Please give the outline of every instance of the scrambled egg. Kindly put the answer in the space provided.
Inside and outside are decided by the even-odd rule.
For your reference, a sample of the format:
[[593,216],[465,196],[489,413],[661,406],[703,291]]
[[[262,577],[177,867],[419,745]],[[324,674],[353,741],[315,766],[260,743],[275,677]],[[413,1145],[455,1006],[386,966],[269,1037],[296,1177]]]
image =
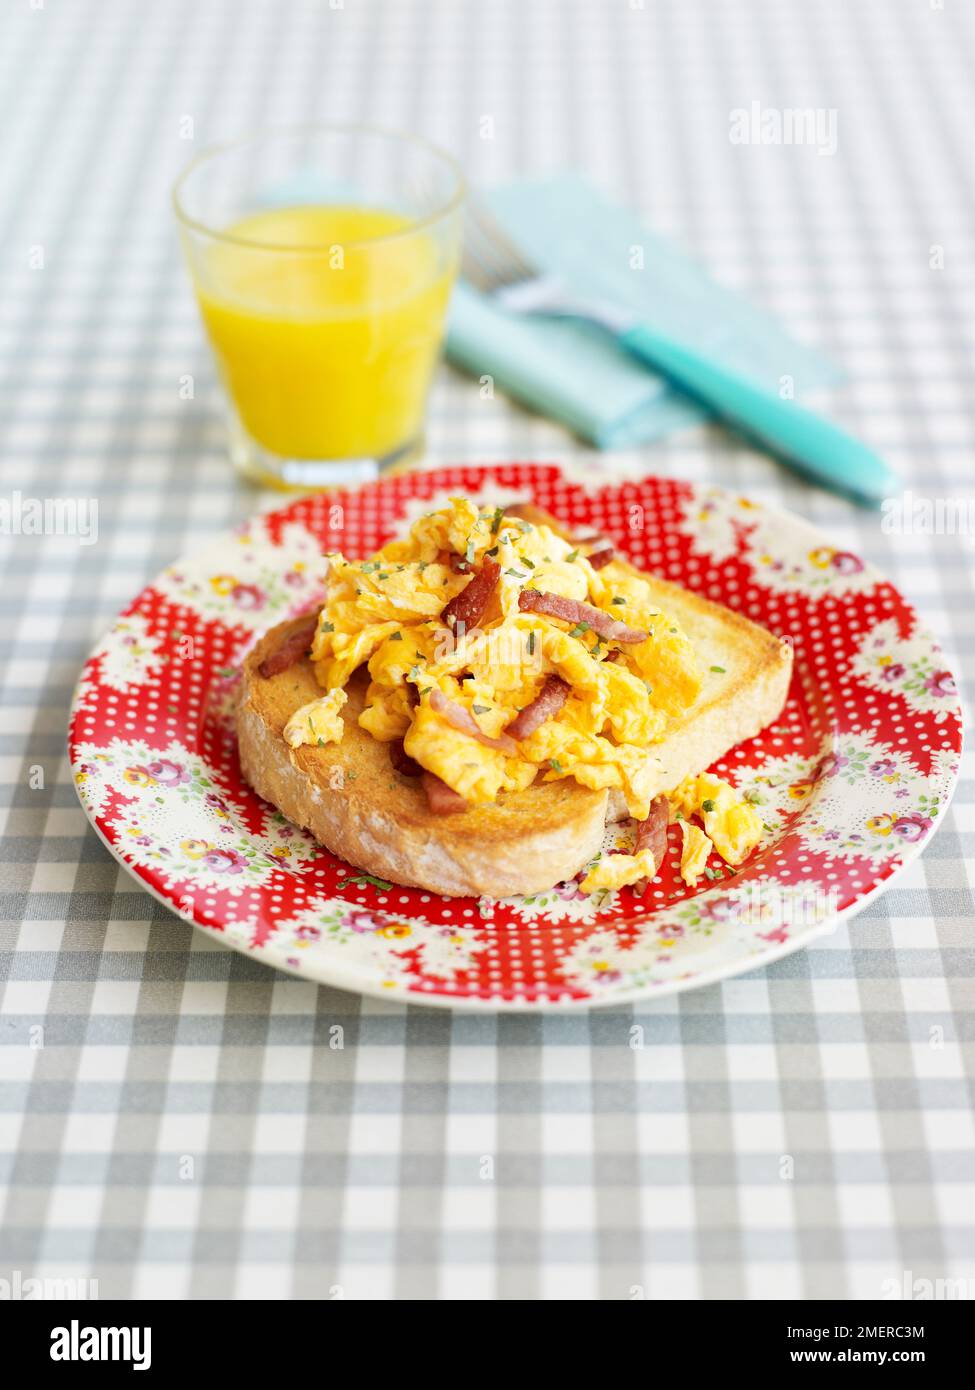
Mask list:
[[520,790],[530,785],[536,774],[535,766],[518,757],[481,745],[468,734],[449,725],[426,704],[421,704],[416,711],[404,745],[409,756],[447,783],[470,803],[476,805],[495,800],[499,792]]
[[[538,776],[549,782],[570,777],[587,788],[620,790],[633,817],[643,820],[659,787],[649,750],[695,704],[702,681],[692,644],[677,622],[656,607],[649,584],[615,559],[595,570],[577,546],[543,526],[455,497],[448,507],[418,519],[405,539],[393,541],[365,562],[331,554],[326,596],[311,649],[317,680],[328,693],[295,713],[284,733],[291,746],[340,740],[346,683],[360,666],[368,665],[369,684],[358,724],[379,741],[403,740],[406,753],[473,805],[492,803],[500,794],[527,788]],[[682,817],[681,873],[692,887],[703,872],[712,847],[729,863],[738,865],[757,843],[763,827],[757,813],[726,783],[707,775],[687,779],[670,795],[671,813]],[[600,637],[589,620],[572,621],[519,607],[519,595],[528,588],[588,606],[615,621],[647,633],[642,642]],[[581,881],[582,891],[617,888],[655,875],[652,851],[602,856]],[[500,567],[498,582],[475,622],[455,634],[442,618],[445,607],[469,585],[487,555]],[[512,743],[504,731],[539,695],[551,675],[569,686],[567,699],[528,735]],[[692,815],[703,819],[704,832],[687,822]]]
[[[418,519],[405,539],[392,542],[366,561],[356,562],[331,554],[327,590],[312,649],[317,678],[326,691],[343,687],[356,669],[367,662],[370,682],[359,724],[380,741],[403,739],[407,753],[475,806],[528,785],[540,774],[548,781],[571,777],[586,787],[620,789],[633,816],[646,817],[653,788],[647,750],[697,697],[701,681],[691,644],[675,623],[656,608],[648,585],[616,562],[594,571],[579,548],[548,529],[457,497],[445,508]],[[489,747],[448,721],[428,703],[434,690],[467,713],[486,737],[498,738],[521,710],[533,702],[550,675],[558,675],[572,690],[563,707],[511,751]],[[642,643],[601,639],[591,626],[519,609],[519,594],[528,588],[590,605],[613,620],[648,632]],[[444,607],[467,586],[487,554],[500,566],[499,581],[474,629],[455,637],[440,620]]]
[[308,744],[318,746],[341,741],[344,730],[344,724],[340,713],[348,698],[344,689],[336,688],[327,695],[306,704],[298,709],[286,723],[283,733],[286,742],[293,748]]
[[733,866],[739,865],[758,843],[763,829],[762,819],[752,804],[738,799],[733,787],[708,773],[695,777],[688,777],[670,794],[671,806],[685,817],[697,814],[703,821],[705,831],[720,856]]
[[[740,800],[730,784],[709,774],[687,778],[668,795],[672,823],[675,816],[681,828],[682,838],[680,872],[685,884],[694,889],[702,875],[717,877],[706,865],[713,849],[732,866],[741,863],[759,842],[763,826],[758,814],[748,802]],[[617,853],[601,856],[582,879],[580,887],[583,892],[618,888],[653,878],[661,865],[655,865],[651,850],[644,850],[635,854]],[[693,815],[702,817],[705,831],[687,819]]]
[[693,888],[705,870],[713,845],[711,840],[701,829],[685,819],[681,819],[682,849],[680,864],[680,872],[685,884]]
[[620,853],[602,856],[590,869],[579,885],[584,893],[591,893],[598,890],[616,889],[636,883],[641,879],[653,879],[657,867],[651,850],[645,849],[635,854]]

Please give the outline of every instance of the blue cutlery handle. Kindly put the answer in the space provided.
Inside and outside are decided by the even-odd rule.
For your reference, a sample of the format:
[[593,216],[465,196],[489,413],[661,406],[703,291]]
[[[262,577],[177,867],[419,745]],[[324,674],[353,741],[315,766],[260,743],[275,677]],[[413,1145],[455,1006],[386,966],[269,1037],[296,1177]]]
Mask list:
[[899,478],[875,452],[829,421],[779,397],[640,324],[621,335],[620,345],[749,435],[754,436],[785,461],[820,482],[874,504],[900,490]]

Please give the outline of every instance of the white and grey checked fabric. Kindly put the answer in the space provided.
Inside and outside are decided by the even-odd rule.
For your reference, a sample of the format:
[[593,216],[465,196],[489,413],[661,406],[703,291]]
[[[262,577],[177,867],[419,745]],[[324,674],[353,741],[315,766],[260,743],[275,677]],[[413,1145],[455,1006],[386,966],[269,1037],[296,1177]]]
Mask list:
[[[165,563],[272,500],[244,489],[224,458],[216,390],[179,259],[167,197],[176,170],[205,143],[270,123],[330,118],[416,129],[455,149],[476,181],[576,166],[847,365],[853,382],[829,406],[893,461],[918,497],[971,498],[975,436],[972,369],[975,251],[970,149],[974,118],[975,10],[961,0],[575,0],[167,0],[7,0],[0,22],[3,496],[98,499],[99,541],[0,536],[3,684],[0,781],[5,818],[0,889],[0,1276],[97,1278],[100,1296],[437,1298],[876,1297],[888,1280],[975,1278],[973,782],[966,768],[950,815],[922,859],[848,928],[768,970],[665,1001],[575,1017],[458,1016],[360,999],[273,974],[190,929],[140,890],[101,847],[76,804],[62,744],[72,685],[86,652],[118,609]],[[968,536],[885,535],[877,519],[803,483],[718,430],[696,430],[634,455],[601,456],[445,370],[434,392],[428,460],[552,458],[717,480],[795,509],[883,567],[920,606],[963,671],[975,642],[975,552]],[[836,111],[836,150],[730,142],[730,112],[751,107]]]

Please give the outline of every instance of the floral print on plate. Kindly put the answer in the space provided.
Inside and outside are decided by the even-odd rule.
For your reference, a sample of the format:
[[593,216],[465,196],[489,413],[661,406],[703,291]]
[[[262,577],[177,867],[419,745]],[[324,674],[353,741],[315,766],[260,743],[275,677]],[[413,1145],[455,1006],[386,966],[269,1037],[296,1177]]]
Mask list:
[[[294,501],[173,565],[138,596],[91,655],[78,683],[68,747],[82,806],[113,854],[174,911],[266,964],[339,987],[467,1009],[560,1009],[663,995],[759,966],[806,944],[856,910],[928,842],[952,792],[961,746],[960,700],[944,657],[904,599],[879,573],[799,520],[720,490],[655,477],[604,485],[575,479],[551,465],[514,464],[491,467],[458,466]],[[794,643],[797,667],[786,707],[776,725],[730,752],[714,769],[740,787],[760,809],[766,829],[758,850],[736,873],[716,858],[693,892],[679,878],[680,836],[672,830],[666,862],[642,896],[629,889],[586,898],[575,879],[541,894],[509,899],[449,899],[384,882],[335,858],[255,796],[241,777],[232,725],[241,657],[261,631],[313,604],[322,590],[324,550],[368,555],[421,513],[460,493],[489,504],[516,499],[536,502],[579,530],[609,535],[634,563],[741,612]],[[607,845],[621,848],[630,834],[625,826],[608,829]]]

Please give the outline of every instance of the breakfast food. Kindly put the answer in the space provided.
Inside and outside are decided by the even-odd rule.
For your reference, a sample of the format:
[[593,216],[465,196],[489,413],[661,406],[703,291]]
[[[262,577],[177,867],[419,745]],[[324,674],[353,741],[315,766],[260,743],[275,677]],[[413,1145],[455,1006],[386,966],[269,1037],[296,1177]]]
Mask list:
[[[605,537],[572,538],[553,518],[528,506],[491,509],[458,497],[364,562],[331,555],[322,611],[286,622],[265,635],[246,660],[237,722],[242,770],[255,789],[339,856],[383,879],[448,895],[532,893],[581,874],[582,891],[598,892],[647,881],[661,868],[670,822],[681,823],[681,870],[688,884],[708,873],[712,850],[732,867],[742,862],[761,838],[761,817],[727,782],[701,771],[779,716],[791,674],[791,647],[739,615],[628,564]],[[600,854],[607,822],[636,821],[630,852]]]

